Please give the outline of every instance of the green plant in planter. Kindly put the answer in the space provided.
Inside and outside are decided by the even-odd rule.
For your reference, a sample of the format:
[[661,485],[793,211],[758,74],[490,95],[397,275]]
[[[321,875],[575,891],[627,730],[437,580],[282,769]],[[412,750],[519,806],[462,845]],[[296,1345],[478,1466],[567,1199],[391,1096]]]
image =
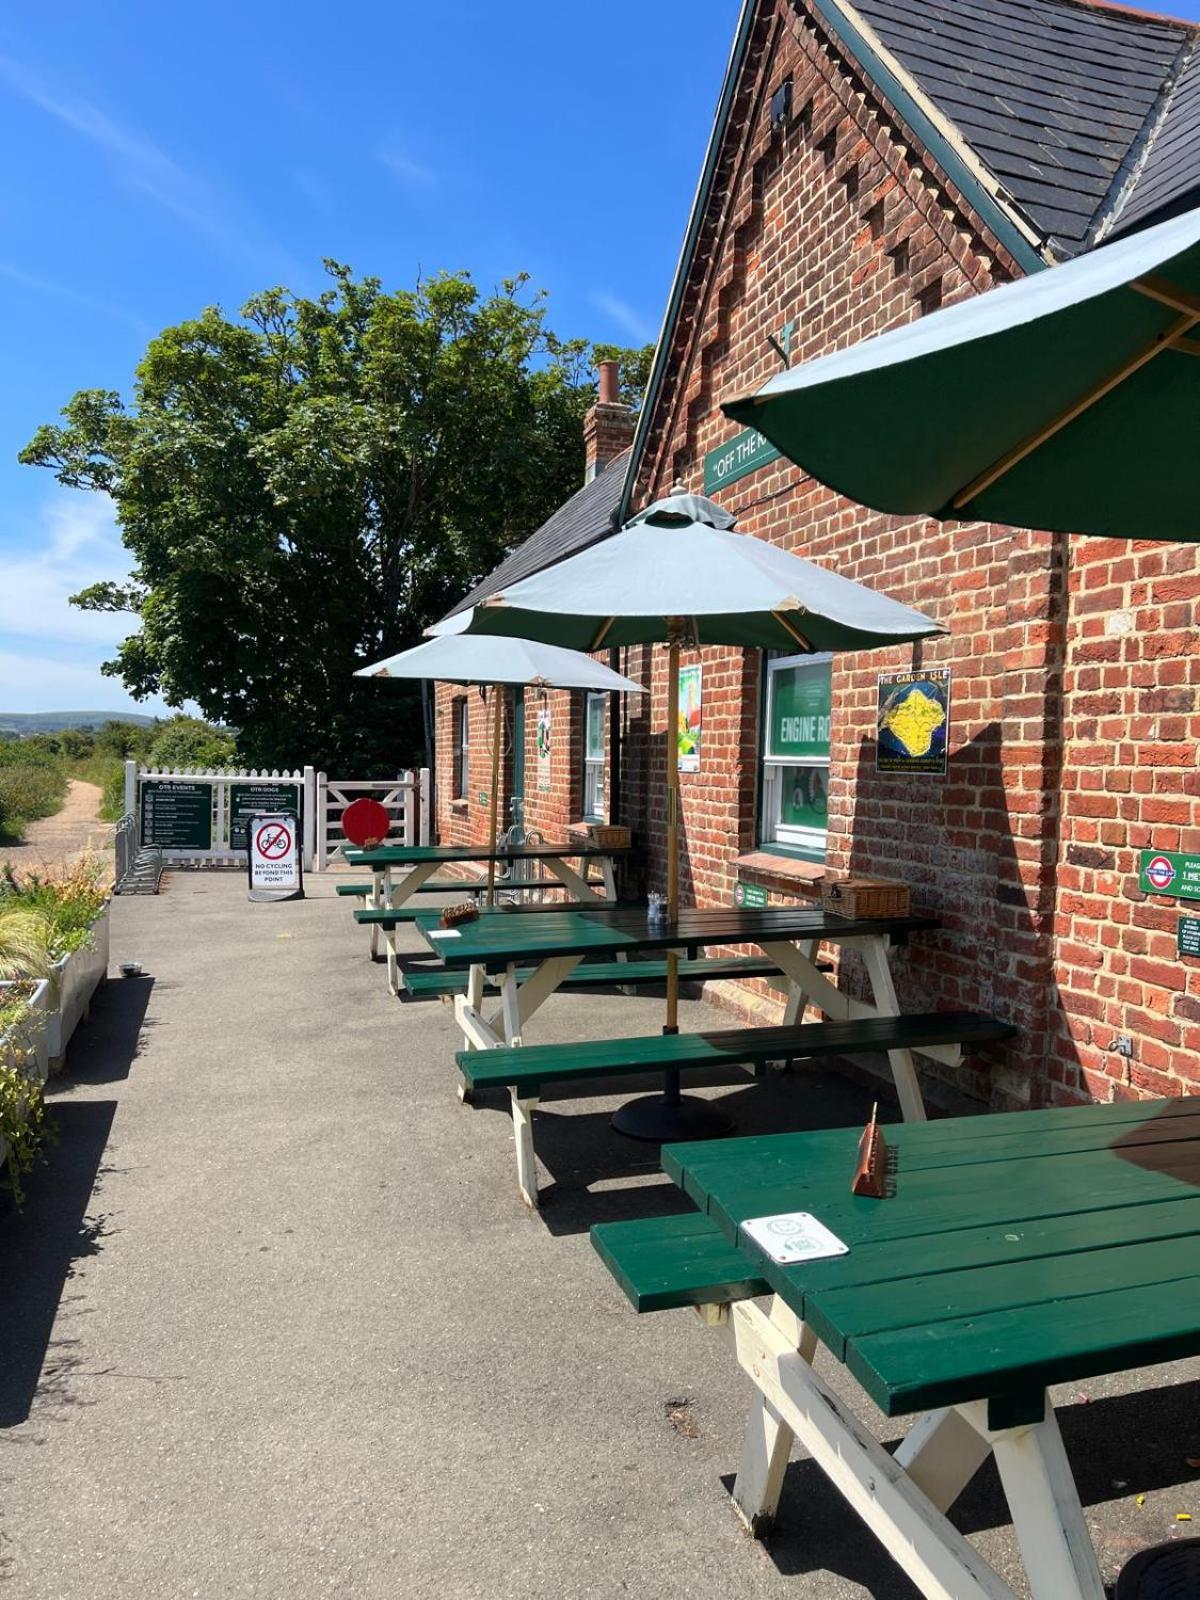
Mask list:
[[[33,1050],[21,1037],[24,1027],[38,1025],[26,1006],[7,1006],[0,1014],[0,1037],[7,1033],[7,1041],[0,1049],[0,1144],[6,1152],[0,1180],[6,1181],[18,1208],[23,1205],[25,1193],[22,1179],[33,1167],[48,1136],[43,1090],[40,1081],[32,1074]],[[5,1016],[17,1012],[12,1021],[6,1022]]]
[[31,873],[20,878],[7,866],[0,877],[0,915],[4,910],[34,912],[42,918],[48,930],[47,939],[51,963],[88,945],[92,939],[91,925],[103,910],[109,897],[109,888],[103,864],[96,858],[85,856],[59,873],[43,875]]
[[0,898],[0,981],[43,978],[48,975],[52,963],[50,923],[44,913],[21,904],[11,904]]

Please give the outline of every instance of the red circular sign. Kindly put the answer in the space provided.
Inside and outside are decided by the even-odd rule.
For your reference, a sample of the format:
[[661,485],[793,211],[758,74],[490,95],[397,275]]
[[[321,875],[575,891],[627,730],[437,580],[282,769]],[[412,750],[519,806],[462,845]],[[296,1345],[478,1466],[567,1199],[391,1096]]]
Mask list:
[[1161,890],[1167,889],[1175,877],[1175,870],[1170,860],[1165,856],[1157,855],[1146,866],[1146,876],[1154,888]]
[[267,823],[259,827],[256,834],[255,845],[260,856],[267,861],[279,861],[288,855],[292,848],[292,834],[287,824]]
[[363,796],[348,805],[342,815],[341,824],[345,837],[353,844],[362,848],[371,848],[383,842],[387,837],[390,825],[390,816],[385,806],[375,799]]

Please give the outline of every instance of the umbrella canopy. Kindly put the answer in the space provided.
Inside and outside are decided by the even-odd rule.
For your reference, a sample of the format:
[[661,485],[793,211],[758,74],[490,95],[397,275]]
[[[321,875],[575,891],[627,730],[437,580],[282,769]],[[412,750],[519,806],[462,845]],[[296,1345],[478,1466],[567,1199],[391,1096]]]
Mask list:
[[[667,800],[667,914],[673,922],[679,909],[678,666],[681,645],[744,646],[810,652],[857,650],[916,640],[946,632],[941,624],[876,592],[754,538],[732,533],[733,517],[715,502],[677,489],[607,539],[496,594],[462,615],[438,625],[433,632],[526,636],[584,649],[661,642],[669,644],[665,741]],[[675,1072],[661,1101],[637,1102],[618,1111],[613,1124],[638,1138],[710,1137],[729,1123],[704,1102],[683,1101]],[[667,1032],[678,1030],[678,956],[673,950],[667,956]]]
[[520,638],[495,638],[453,635],[431,639],[413,648],[356,671],[356,677],[420,679],[463,684],[514,685],[642,694],[639,684],[579,652]]
[[501,591],[465,613],[437,625],[431,632],[519,636],[583,650],[684,639],[687,643],[811,651],[845,651],[910,641],[944,632],[941,624],[868,588],[752,537],[733,533],[730,513],[704,497],[677,493],[658,502],[611,537]]
[[779,374],[756,393],[724,403],[726,414],[757,429],[796,464],[845,496],[880,510],[1111,536],[1200,541],[1200,503],[1193,466],[1200,402],[1200,212],[1194,211],[847,349]]

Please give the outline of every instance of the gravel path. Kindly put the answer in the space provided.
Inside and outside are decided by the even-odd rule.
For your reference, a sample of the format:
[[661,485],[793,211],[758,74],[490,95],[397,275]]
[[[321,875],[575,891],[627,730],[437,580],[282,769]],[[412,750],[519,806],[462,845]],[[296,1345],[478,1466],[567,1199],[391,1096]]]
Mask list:
[[106,849],[111,840],[113,825],[99,820],[102,791],[98,785],[74,779],[69,782],[66,800],[57,815],[30,823],[21,844],[0,844],[0,864],[9,863],[18,871],[59,865],[72,859],[89,848]]

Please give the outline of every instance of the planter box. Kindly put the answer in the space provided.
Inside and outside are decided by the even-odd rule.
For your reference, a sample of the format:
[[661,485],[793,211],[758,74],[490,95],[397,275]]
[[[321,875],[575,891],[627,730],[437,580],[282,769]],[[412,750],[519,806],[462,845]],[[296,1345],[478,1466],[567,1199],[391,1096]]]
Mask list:
[[[9,1065],[10,1055],[18,1049],[32,1049],[36,1072],[39,1081],[44,1083],[48,1075],[47,1021],[52,1002],[50,981],[39,980],[28,1002],[29,1010],[35,1015],[29,1022],[0,1036],[0,1064]],[[4,1003],[7,992],[17,986],[6,982],[0,982],[0,1004]]]
[[48,1070],[51,1075],[62,1070],[69,1042],[79,1023],[86,1018],[94,991],[106,977],[109,963],[109,936],[110,902],[91,926],[92,939],[89,946],[64,956],[52,969],[47,1025],[45,1033]]

